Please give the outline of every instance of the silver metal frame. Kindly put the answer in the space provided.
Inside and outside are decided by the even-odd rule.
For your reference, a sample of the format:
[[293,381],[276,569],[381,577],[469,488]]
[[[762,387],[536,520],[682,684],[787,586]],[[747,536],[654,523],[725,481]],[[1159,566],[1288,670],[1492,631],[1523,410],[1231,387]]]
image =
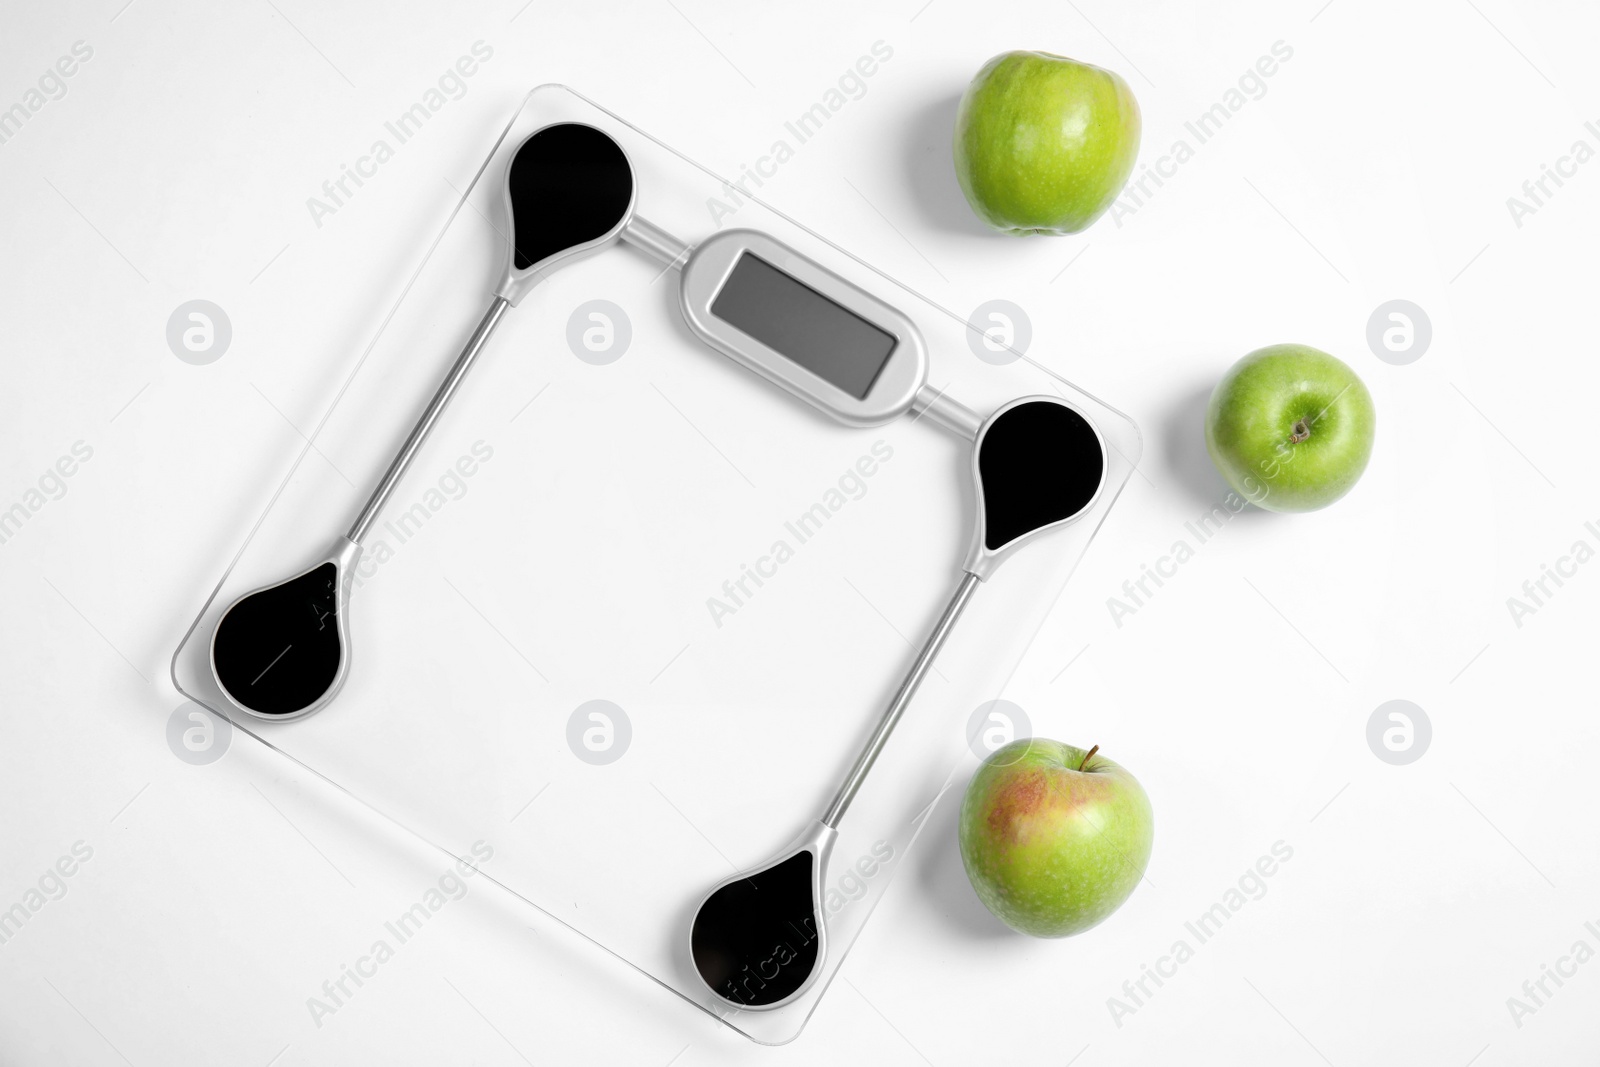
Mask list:
[[[1015,549],[1040,534],[1069,524],[1096,506],[1106,479],[1105,440],[1096,424],[1070,403],[1055,397],[1035,395],[1018,398],[998,408],[976,430],[971,469],[979,497],[972,544],[962,576],[954,593],[822,818],[803,837],[757,869],[767,869],[796,854],[814,840],[821,840],[812,891],[819,932],[818,956],[812,974],[791,996],[769,1005],[741,1005],[710,989],[718,998],[745,1011],[771,1010],[789,1003],[806,991],[822,971],[826,948],[824,899],[821,888],[826,862],[837,828],[979,584]],[[1077,413],[1091,427],[1102,455],[1101,476],[1091,497],[1076,514],[1021,535],[996,551],[985,548],[986,514],[982,496],[982,480],[978,460],[986,433],[1004,413],[1020,405],[1035,402],[1052,402]],[[722,887],[748,876],[748,871],[720,883],[701,901],[701,907]]]
[[359,544],[378,517],[383,507],[420,450],[423,444],[479,355],[506,310],[512,305],[502,297],[496,297],[392,461],[390,466],[346,535],[347,539]]
[[824,825],[836,828],[853,800],[933,662],[981,579],[971,571],[964,573],[956,591],[917,656],[866,745],[862,750],[821,821]]
[[[340,667],[332,683],[318,700],[301,711],[279,715],[258,712],[240,703],[222,684],[215,667],[214,645],[221,622],[241,600],[279,585],[282,581],[254,590],[236,599],[214,625],[207,655],[212,675],[227,702],[239,712],[264,721],[287,722],[305,718],[328,704],[344,685],[353,651],[346,619],[354,567],[360,556],[360,543],[408,470],[508,308],[516,306],[536,284],[555,269],[586,258],[617,242],[632,221],[639,188],[635,179],[627,207],[614,225],[602,236],[563,251],[520,270],[515,267],[515,233],[509,185],[512,160],[527,142],[550,126],[570,123],[552,123],[530,133],[509,155],[501,180],[497,209],[504,225],[496,227],[506,243],[505,267],[492,302],[334,553],[300,574],[333,561],[340,576],[334,599],[341,650]],[[618,148],[633,173],[633,162],[619,144]]]

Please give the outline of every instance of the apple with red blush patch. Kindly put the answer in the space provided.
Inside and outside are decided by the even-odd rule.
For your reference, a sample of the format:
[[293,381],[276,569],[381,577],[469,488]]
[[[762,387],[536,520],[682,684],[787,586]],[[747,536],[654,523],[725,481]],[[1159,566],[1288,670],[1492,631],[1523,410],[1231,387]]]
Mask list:
[[1147,795],[1134,776],[1094,748],[1086,750],[1043,738],[1018,739],[990,754],[968,783],[958,819],[958,840],[964,867],[977,895],[989,911],[1014,930],[1037,937],[1066,937],[1092,928],[1117,910],[1129,897],[1145,873],[1153,845],[1153,813]]

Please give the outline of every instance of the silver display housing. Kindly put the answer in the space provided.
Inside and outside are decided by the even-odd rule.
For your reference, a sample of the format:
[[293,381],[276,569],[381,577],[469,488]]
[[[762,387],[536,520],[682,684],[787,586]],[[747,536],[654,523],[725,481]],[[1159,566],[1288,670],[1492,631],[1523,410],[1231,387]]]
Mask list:
[[[683,313],[692,331],[709,346],[849,426],[868,427],[886,424],[908,412],[928,375],[929,360],[924,337],[906,315],[772,237],[753,230],[739,229],[715,234],[696,246],[681,270],[680,296]],[[712,304],[741,257],[748,252],[894,337],[895,345],[864,398],[858,398],[712,313]]]

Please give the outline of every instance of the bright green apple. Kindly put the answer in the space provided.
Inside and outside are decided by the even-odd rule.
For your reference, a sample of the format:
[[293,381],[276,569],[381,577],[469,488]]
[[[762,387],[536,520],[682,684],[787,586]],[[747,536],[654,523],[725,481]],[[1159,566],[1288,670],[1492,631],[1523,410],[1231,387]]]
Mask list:
[[960,851],[970,882],[987,909],[1015,930],[1037,937],[1064,937],[1087,930],[1105,919],[1129,897],[1143,875],[1151,853],[1154,827],[1150,801],[1134,776],[1093,749],[1088,751],[1046,739],[1018,739],[990,754],[969,783],[960,810],[958,831]]
[[954,157],[957,179],[973,211],[991,227],[1017,234],[1063,234],[1083,231],[1115,201],[1134,166],[1140,141],[1141,122],[1138,105],[1126,81],[1111,71],[1045,52],[1014,50],[991,59],[972,80],[960,101],[954,136]]
[[1325,507],[1348,493],[1368,465],[1375,435],[1376,415],[1372,397],[1356,373],[1339,359],[1309,346],[1282,343],[1251,352],[1231,368],[1212,392],[1205,419],[1206,446],[1215,465],[1237,493],[1264,509],[1286,512],[1309,511]]

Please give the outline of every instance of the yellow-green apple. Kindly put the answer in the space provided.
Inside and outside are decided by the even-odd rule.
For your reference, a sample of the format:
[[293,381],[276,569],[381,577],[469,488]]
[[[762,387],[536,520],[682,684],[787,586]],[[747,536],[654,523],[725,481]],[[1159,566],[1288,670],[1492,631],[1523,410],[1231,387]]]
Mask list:
[[1354,370],[1330,354],[1305,345],[1281,344],[1256,350],[1235,363],[1212,392],[1205,418],[1205,444],[1216,467],[1239,494],[1265,509],[1290,513],[1324,508],[1349,492],[1367,467],[1374,443],[1376,416],[1372,397]]
[[954,136],[954,157],[957,179],[973,211],[993,228],[1016,234],[1063,234],[1083,231],[1115,201],[1135,164],[1142,125],[1138,105],[1127,83],[1112,71],[1042,51],[1013,51],[992,58],[974,77],[960,101]]
[[1065,937],[1094,927],[1124,903],[1143,876],[1153,845],[1154,820],[1149,799],[1134,776],[1093,748],[1087,751],[1051,740],[1034,738],[1014,740],[988,756],[967,786],[959,816],[958,833],[961,856],[970,882],[986,908],[1014,930],[1037,937]]

